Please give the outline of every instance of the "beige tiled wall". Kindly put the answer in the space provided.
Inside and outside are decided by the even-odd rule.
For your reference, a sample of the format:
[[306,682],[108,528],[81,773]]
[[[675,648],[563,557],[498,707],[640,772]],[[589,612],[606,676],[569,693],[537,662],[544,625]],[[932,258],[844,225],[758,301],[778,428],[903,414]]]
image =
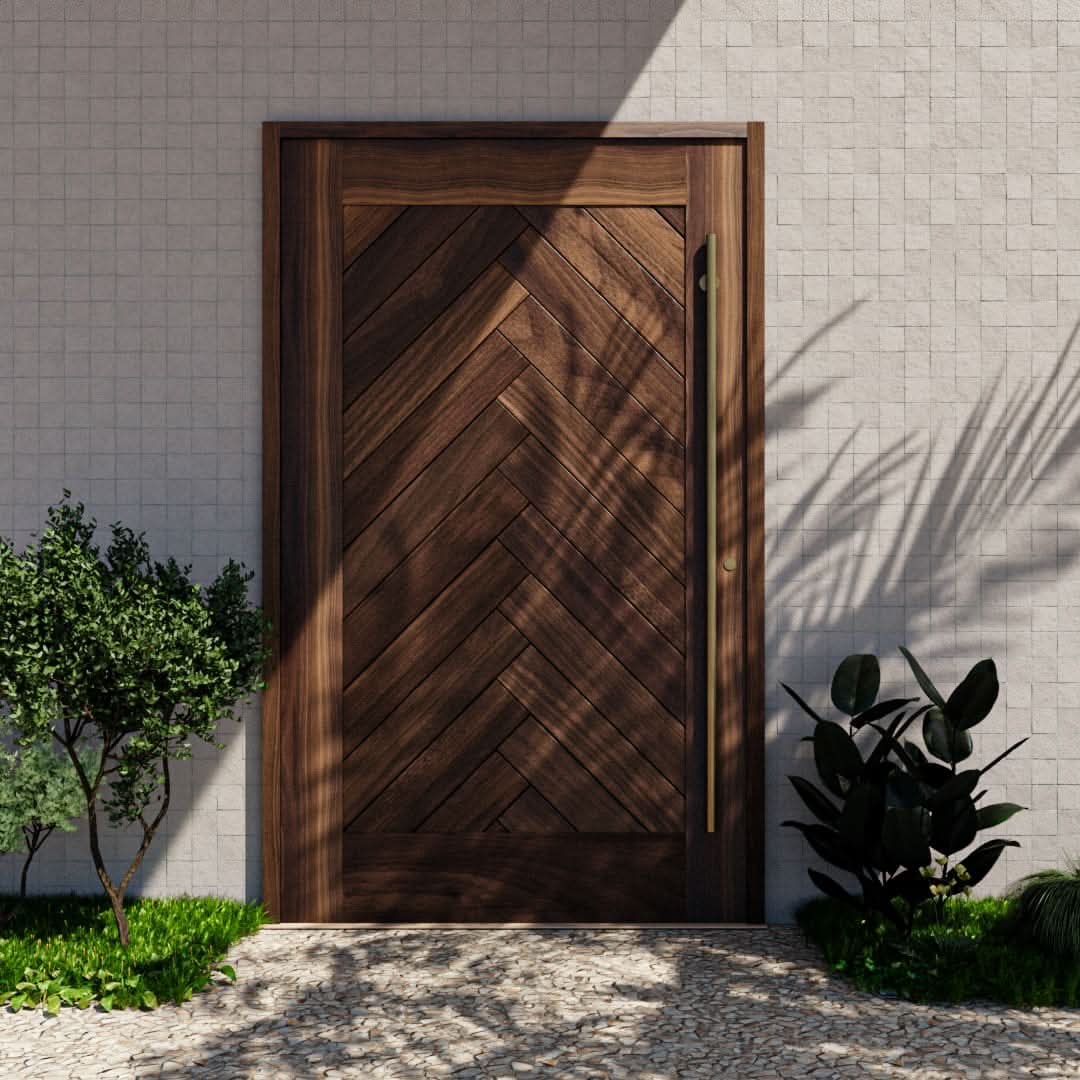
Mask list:
[[[979,656],[994,655],[1005,679],[1004,699],[978,742],[983,756],[1026,734],[1031,740],[997,776],[1002,794],[1032,808],[1011,824],[1024,842],[996,883],[1080,849],[1080,472],[1076,467],[1077,359],[1065,350],[1080,313],[1080,4],[1073,0],[725,0],[0,0],[0,532],[25,541],[66,484],[106,522],[119,516],[207,575],[229,554],[259,564],[259,122],[269,118],[481,118],[758,119],[767,122],[768,448],[769,916],[784,919],[807,886],[801,842],[776,826],[793,809],[783,776],[799,767],[801,724],[774,691],[779,678],[813,691],[847,651],[882,651],[896,686],[905,678],[894,647],[906,641],[946,685]],[[258,716],[251,712],[222,755],[202,755],[181,772],[167,840],[151,851],[140,889],[258,892]],[[93,888],[81,835],[50,842],[36,880],[53,888]],[[16,860],[0,858],[0,888],[12,887]]]

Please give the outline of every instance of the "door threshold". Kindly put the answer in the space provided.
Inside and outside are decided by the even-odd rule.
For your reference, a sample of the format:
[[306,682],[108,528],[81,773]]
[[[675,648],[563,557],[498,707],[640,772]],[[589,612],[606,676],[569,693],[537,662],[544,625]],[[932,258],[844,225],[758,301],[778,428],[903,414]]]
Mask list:
[[301,930],[339,930],[398,929],[421,930],[570,930],[584,929],[699,930],[761,930],[770,928],[766,923],[734,923],[712,922],[680,923],[565,923],[535,923],[513,922],[504,923],[416,922],[332,922],[320,923],[298,922],[265,923],[262,929]]

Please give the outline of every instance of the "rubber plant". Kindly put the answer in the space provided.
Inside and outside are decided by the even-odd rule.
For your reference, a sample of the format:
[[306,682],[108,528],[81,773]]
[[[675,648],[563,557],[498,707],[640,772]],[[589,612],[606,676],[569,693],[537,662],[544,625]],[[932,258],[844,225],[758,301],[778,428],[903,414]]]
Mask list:
[[[813,851],[830,865],[854,878],[857,893],[818,869],[809,869],[810,879],[824,894],[882,917],[909,935],[917,908],[932,900],[940,906],[950,896],[967,893],[991,871],[1005,847],[1019,846],[1014,840],[996,837],[970,848],[983,830],[999,826],[1023,808],[1010,802],[984,804],[983,776],[1027,740],[1019,740],[984,767],[966,765],[973,753],[972,730],[990,714],[999,695],[995,663],[989,659],[978,661],[946,699],[912,654],[900,649],[925,697],[879,699],[881,665],[873,654],[855,654],[841,661],[831,682],[831,699],[842,720],[823,717],[787,684],[780,684],[816,725],[810,737],[820,786],[798,775],[788,778],[815,820],[782,823],[800,831]],[[917,724],[921,730],[921,744],[912,736]]]
[[[118,523],[111,526],[111,541],[103,553],[95,543],[96,523],[65,493],[64,501],[48,510],[48,524],[39,539],[19,554],[7,541],[0,541],[0,702],[23,747],[51,739],[67,755],[79,779],[93,865],[114,912],[121,945],[129,944],[123,898],[169,808],[171,789],[170,762],[190,756],[193,735],[220,748],[214,737],[220,721],[235,718],[235,704],[260,687],[267,627],[262,611],[248,604],[247,587],[252,575],[231,560],[205,589],[189,580],[190,567],[152,561],[144,536]],[[102,810],[113,826],[137,825],[142,834],[135,854],[118,878],[106,866],[100,840]],[[89,768],[83,761],[87,750],[94,751]]]

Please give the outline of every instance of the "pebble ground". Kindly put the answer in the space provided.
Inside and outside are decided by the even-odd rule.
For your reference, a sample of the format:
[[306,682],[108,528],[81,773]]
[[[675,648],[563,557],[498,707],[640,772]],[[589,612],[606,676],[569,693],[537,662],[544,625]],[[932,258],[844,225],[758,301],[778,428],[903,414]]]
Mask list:
[[177,1007],[111,1013],[64,1009],[57,1018],[29,1012],[0,1014],[0,1076],[46,1078],[134,1077],[443,1078],[578,1078],[792,1080],[838,1078],[929,1080],[1014,1080],[1019,1077],[1080,1077],[1080,1010],[1018,1011],[996,1006],[928,1007],[862,994],[824,971],[796,930],[308,930],[268,929],[236,946],[230,956],[240,978]]

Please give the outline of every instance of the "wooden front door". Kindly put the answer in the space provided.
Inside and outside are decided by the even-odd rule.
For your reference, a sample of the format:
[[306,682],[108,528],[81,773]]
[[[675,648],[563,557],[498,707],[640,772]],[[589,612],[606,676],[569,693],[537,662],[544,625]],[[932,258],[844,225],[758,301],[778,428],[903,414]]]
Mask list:
[[[745,141],[580,137],[564,128],[529,139],[421,125],[402,135],[374,125],[367,131],[270,135],[274,219],[268,362],[275,385],[268,417],[268,534],[279,640],[268,700],[268,898],[283,919],[374,921],[670,921],[757,918],[760,905],[760,704],[755,589],[754,499],[748,359],[759,346],[748,338],[748,188],[756,182]],[[721,405],[718,546],[735,570],[718,580],[717,729],[710,739],[703,722],[703,385],[702,243],[707,232],[719,233],[718,394]],[[707,825],[710,790],[717,824]]]

